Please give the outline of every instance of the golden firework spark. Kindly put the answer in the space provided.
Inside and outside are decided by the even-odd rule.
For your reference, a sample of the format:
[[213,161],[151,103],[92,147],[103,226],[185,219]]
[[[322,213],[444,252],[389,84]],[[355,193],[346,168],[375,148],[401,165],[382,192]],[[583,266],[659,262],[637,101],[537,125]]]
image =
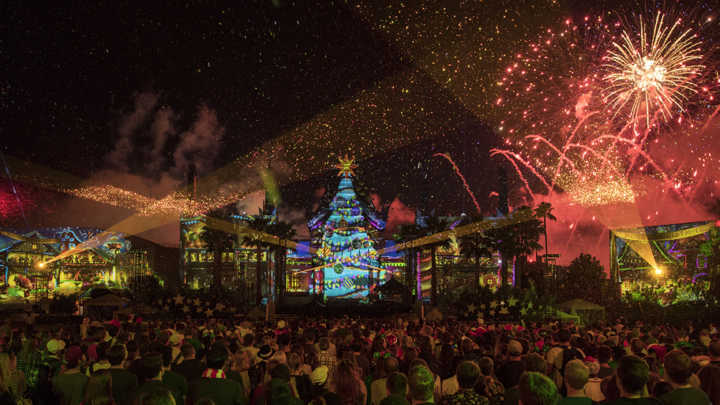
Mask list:
[[653,115],[659,115],[665,122],[671,118],[675,109],[679,112],[685,112],[685,104],[690,94],[697,92],[697,85],[693,80],[704,67],[697,62],[702,58],[700,42],[690,30],[680,31],[680,20],[676,20],[672,25],[665,25],[664,15],[658,14],[653,25],[651,34],[641,18],[638,37],[624,30],[621,42],[614,42],[604,66],[608,71],[605,79],[609,85],[604,89],[603,96],[615,116],[625,113],[634,121],[643,114],[649,127]]

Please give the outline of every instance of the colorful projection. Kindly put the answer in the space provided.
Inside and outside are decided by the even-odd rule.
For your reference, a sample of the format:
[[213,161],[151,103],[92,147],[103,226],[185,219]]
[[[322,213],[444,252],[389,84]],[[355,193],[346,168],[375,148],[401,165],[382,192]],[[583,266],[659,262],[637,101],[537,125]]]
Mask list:
[[337,193],[327,208],[320,211],[309,223],[310,229],[320,229],[322,233],[321,243],[317,253],[325,265],[322,270],[323,278],[322,287],[326,298],[345,298],[360,299],[367,296],[370,289],[385,279],[385,270],[380,268],[375,243],[370,234],[372,229],[383,230],[386,223],[379,218],[373,208],[367,204],[358,200],[352,182],[355,167],[354,160],[345,156],[338,165],[340,180]]

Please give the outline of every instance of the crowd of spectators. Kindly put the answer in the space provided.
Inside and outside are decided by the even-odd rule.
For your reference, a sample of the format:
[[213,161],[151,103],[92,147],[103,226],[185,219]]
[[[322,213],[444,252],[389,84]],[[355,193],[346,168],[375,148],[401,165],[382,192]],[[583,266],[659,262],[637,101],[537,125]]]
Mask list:
[[7,321],[0,326],[0,404],[73,405],[161,405],[180,404],[203,405],[278,405],[282,404],[351,405],[445,404],[458,405],[651,404],[720,404],[720,335],[715,325],[650,326],[639,323],[628,325],[623,321],[584,327],[556,322],[520,324],[490,324],[452,320],[425,323],[396,317],[391,319],[361,319],[349,317],[332,319],[302,318],[261,322],[215,319],[172,321],[130,318],[105,322],[85,320],[78,324],[17,324]]

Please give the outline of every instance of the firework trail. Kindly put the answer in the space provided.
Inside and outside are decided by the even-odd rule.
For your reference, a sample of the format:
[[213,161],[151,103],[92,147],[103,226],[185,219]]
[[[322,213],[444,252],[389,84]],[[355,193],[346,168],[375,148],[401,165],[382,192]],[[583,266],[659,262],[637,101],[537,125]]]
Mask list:
[[450,156],[444,153],[437,153],[432,156],[435,157],[442,157],[446,159],[452,166],[456,174],[461,180],[467,192],[470,196],[477,210],[478,214],[482,214],[482,211],[473,192],[471,190],[465,178],[455,163]]

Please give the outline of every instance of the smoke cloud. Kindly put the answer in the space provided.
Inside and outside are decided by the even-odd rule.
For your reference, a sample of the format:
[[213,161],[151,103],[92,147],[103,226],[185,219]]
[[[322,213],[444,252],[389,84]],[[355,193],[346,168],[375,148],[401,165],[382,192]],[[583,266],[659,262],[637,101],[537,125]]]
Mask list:
[[133,139],[136,134],[136,130],[150,117],[158,102],[158,96],[153,93],[144,92],[137,95],[135,101],[134,111],[128,115],[122,120],[118,130],[118,139],[113,150],[107,155],[106,160],[110,166],[120,170],[128,171],[128,166],[127,162],[128,158],[133,151]]
[[396,197],[390,204],[388,212],[388,217],[386,225],[386,232],[390,233],[394,232],[399,225],[414,223],[415,219],[415,210],[406,205]]
[[187,172],[191,164],[194,164],[199,173],[207,172],[211,167],[219,151],[222,138],[225,130],[219,123],[215,112],[203,104],[198,110],[197,117],[190,130],[185,132],[180,135],[180,141],[173,154],[174,160],[174,166],[173,170],[175,174],[181,176]]

